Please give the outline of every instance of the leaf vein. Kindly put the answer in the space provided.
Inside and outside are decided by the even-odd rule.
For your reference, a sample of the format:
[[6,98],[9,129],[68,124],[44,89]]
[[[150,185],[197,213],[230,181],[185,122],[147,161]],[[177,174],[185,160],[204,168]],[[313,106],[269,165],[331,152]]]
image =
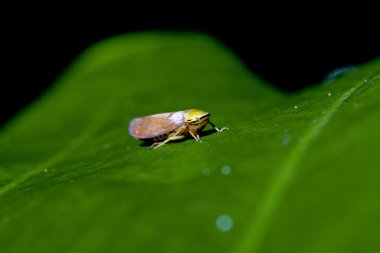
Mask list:
[[354,95],[356,91],[368,85],[376,78],[376,73],[370,78],[360,82],[355,86],[349,89],[345,92],[334,102],[330,106],[314,125],[307,130],[304,135],[295,146],[286,159],[283,165],[279,168],[279,172],[276,174],[269,187],[258,210],[248,223],[247,227],[248,229],[238,244],[236,252],[242,253],[249,252],[257,252],[268,228],[270,224],[271,220],[279,205],[286,189],[291,182],[297,170],[297,165],[313,141],[318,135],[322,129],[329,121],[343,103],[345,101]]

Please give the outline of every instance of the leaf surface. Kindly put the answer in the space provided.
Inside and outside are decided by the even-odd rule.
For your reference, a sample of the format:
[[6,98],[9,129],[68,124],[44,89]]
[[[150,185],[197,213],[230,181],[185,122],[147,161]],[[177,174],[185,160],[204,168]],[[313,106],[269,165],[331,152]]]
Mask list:
[[[380,249],[380,169],[380,84],[380,61],[376,60],[341,74],[307,90],[293,94],[284,94],[272,88],[249,71],[234,54],[212,38],[196,33],[138,33],[113,38],[97,44],[82,54],[49,90],[0,130],[0,247],[2,252],[65,252],[345,252],[373,252]],[[198,107],[211,113],[211,122],[220,127],[228,127],[229,131],[218,133],[206,132],[200,144],[191,139],[171,143],[152,151],[128,135],[128,122],[135,117]]]

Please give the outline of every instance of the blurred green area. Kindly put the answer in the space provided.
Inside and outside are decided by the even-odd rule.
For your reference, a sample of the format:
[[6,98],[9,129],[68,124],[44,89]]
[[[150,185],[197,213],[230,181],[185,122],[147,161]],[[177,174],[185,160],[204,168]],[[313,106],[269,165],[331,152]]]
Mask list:
[[[68,69],[52,88],[0,130],[0,252],[346,252],[374,252],[380,250],[380,168],[380,59],[350,70],[322,84],[296,94],[282,94],[250,73],[234,54],[210,37],[195,33],[150,32],[119,36],[97,44],[86,51]],[[229,127],[229,131],[203,136],[201,145],[193,140],[171,143],[157,150],[150,150],[128,135],[128,122],[134,117],[189,108],[202,109],[211,112],[211,120],[220,127]]]

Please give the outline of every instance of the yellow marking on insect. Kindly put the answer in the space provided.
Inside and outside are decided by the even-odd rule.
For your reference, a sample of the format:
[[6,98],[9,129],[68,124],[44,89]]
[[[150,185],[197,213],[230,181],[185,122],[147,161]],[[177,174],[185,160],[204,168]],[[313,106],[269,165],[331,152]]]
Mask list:
[[135,118],[129,123],[129,132],[131,136],[137,139],[155,142],[149,147],[154,149],[160,147],[170,141],[182,139],[190,135],[192,137],[198,142],[202,142],[199,137],[199,133],[208,123],[218,132],[219,132],[229,129],[225,127],[220,129],[209,121],[210,115],[208,112],[196,109],[190,109],[188,110],[156,114],[143,117]]

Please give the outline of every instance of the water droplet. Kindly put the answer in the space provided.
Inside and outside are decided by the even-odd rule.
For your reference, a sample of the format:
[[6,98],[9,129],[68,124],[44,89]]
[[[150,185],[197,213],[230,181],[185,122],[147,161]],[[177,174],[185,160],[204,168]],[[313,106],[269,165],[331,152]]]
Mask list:
[[332,95],[330,91],[327,95],[330,97]]
[[282,135],[282,144],[286,146],[287,145],[288,145],[292,137],[291,136],[288,130],[285,130]]
[[44,171],[46,173],[48,173],[48,168],[45,168]]
[[363,81],[366,83],[369,81],[366,79]]
[[206,168],[202,169],[202,174],[206,176],[210,175],[211,174],[211,170],[209,168]]
[[233,220],[231,216],[227,214],[224,214],[217,217],[215,224],[218,230],[222,231],[223,232],[227,232],[231,230],[233,226]]
[[231,167],[227,165],[225,165],[221,167],[221,173],[224,175],[229,175],[231,172]]
[[294,109],[298,109],[298,106],[296,105],[295,104]]

